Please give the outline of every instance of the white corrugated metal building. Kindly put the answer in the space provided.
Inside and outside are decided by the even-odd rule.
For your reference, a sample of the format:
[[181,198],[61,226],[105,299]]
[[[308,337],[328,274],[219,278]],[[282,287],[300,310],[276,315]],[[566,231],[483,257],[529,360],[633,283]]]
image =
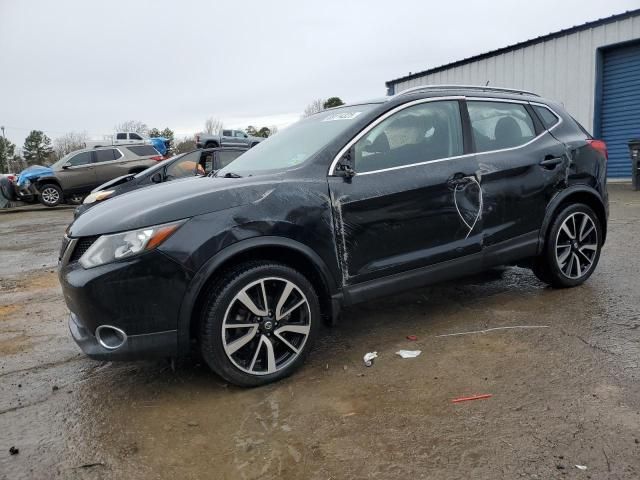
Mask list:
[[640,138],[640,9],[638,9],[580,25],[479,55],[386,82],[388,93],[392,95],[412,87],[431,84],[491,85],[529,90],[562,103],[570,113],[597,137],[606,141],[609,149],[609,178],[630,178],[630,164],[627,143],[631,138]]

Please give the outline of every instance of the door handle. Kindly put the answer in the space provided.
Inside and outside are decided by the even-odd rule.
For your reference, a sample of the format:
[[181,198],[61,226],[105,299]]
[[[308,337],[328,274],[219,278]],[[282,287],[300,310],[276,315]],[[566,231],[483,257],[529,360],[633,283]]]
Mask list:
[[544,168],[548,169],[552,169],[563,162],[563,157],[554,157],[550,155],[548,155],[538,164]]

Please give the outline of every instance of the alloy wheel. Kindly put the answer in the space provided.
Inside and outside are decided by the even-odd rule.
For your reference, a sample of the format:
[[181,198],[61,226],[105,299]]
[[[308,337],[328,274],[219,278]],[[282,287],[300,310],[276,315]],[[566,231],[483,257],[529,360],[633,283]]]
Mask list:
[[567,278],[574,279],[579,279],[588,273],[592,268],[597,256],[599,246],[597,230],[594,222],[590,216],[583,212],[575,212],[567,217],[562,224],[557,234],[555,248],[555,256],[558,268]]
[[240,290],[234,297],[227,308],[222,325],[222,339],[224,351],[231,362],[242,371],[254,375],[264,375],[276,373],[291,364],[302,352],[311,330],[311,312],[307,298],[299,287],[289,280],[277,277],[265,277],[249,284]]
[[59,201],[59,193],[55,188],[49,187],[47,188],[46,188],[41,192],[41,196],[45,203],[49,204],[53,204]]

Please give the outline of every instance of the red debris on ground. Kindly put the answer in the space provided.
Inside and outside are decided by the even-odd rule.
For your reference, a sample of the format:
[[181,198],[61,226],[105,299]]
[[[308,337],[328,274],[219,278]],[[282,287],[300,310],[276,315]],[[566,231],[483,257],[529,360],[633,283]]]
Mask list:
[[490,398],[492,397],[492,394],[481,394],[483,395],[478,395],[467,397],[462,397],[454,399],[452,399],[452,403],[458,403],[468,401],[483,399]]

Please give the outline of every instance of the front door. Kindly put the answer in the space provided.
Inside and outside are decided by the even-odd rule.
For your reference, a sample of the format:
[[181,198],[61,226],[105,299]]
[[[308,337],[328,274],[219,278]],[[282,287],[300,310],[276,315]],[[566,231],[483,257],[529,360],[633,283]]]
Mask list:
[[477,168],[475,156],[467,153],[463,140],[460,101],[426,99],[396,108],[393,114],[388,114],[359,136],[351,150],[355,175],[350,178],[331,176],[329,182],[338,251],[345,284],[352,284],[457,258],[479,252],[482,228],[479,207],[479,189],[475,175]]
[[56,172],[56,176],[60,181],[62,188],[65,193],[70,193],[88,191],[92,189],[96,183],[95,171],[92,162],[92,156],[93,152],[87,151],[76,154],[66,162],[61,171]]

